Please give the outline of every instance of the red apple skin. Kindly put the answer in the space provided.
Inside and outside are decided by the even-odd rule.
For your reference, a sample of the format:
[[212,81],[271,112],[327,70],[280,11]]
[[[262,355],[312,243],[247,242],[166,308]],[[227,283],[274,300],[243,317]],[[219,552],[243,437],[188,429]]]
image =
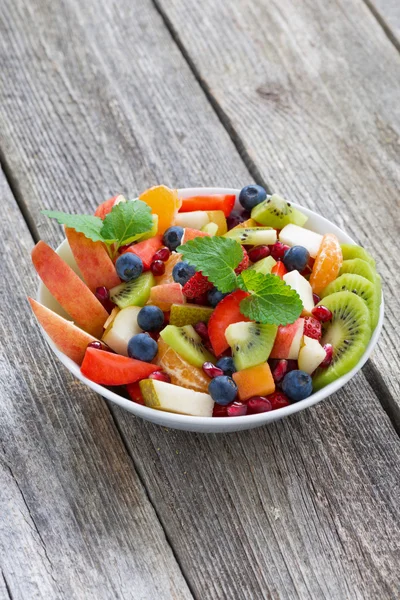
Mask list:
[[48,290],[61,305],[75,323],[85,331],[100,339],[103,331],[103,325],[108,317],[108,313],[87,286],[61,258],[61,257],[44,242],[40,241],[34,248],[32,252],[32,259],[34,267]]
[[29,302],[37,320],[59,350],[65,354],[79,365],[82,363],[88,344],[94,341],[99,341],[96,338],[79,328],[70,321],[68,321],[54,312],[33,299],[28,297]]
[[89,239],[82,233],[78,232],[71,228],[65,228],[65,232],[73,255],[81,273],[89,289],[93,292],[99,287],[104,286],[109,289],[120,284],[121,282],[116,272],[114,264],[109,256],[103,242],[95,242]]
[[117,198],[118,198],[118,195],[115,196],[105,201],[98,206],[94,214],[103,220],[111,211]]
[[183,304],[187,301],[182,291],[182,286],[178,283],[170,283],[168,284],[162,284],[151,288],[150,297],[149,303],[158,306],[161,310],[166,311],[170,311],[172,304]]
[[300,340],[303,334],[304,328],[304,318],[299,318],[292,324],[284,326],[279,326],[275,341],[269,358],[286,359],[297,359],[298,351],[300,347]]

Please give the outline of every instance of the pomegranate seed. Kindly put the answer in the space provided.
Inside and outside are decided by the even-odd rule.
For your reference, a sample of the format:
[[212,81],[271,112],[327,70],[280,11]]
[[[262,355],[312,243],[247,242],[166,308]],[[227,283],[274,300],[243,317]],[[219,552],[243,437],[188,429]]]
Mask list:
[[271,253],[271,251],[269,247],[265,245],[260,245],[262,246],[257,246],[248,252],[248,254],[250,261],[254,263],[264,258],[269,256]]
[[149,379],[153,379],[158,381],[162,381],[168,383],[172,382],[171,381],[170,376],[166,373],[162,371],[153,371],[148,377]]
[[206,324],[205,323],[200,321],[194,325],[194,328],[203,341],[208,341],[209,339],[208,329]]
[[226,417],[227,415],[227,408],[229,407],[225,406],[227,405],[223,406],[216,403],[214,404],[213,413],[213,417]]
[[270,246],[270,252],[272,257],[276,260],[282,260],[286,251],[289,249],[289,245],[285,245],[278,241],[274,245]]
[[101,302],[103,302],[107,300],[109,300],[109,292],[107,288],[103,286],[96,288],[95,293],[96,298]]
[[224,373],[221,368],[216,367],[213,363],[209,362],[205,362],[202,366],[204,373],[211,378],[215,378],[215,377],[224,375]]
[[320,306],[315,306],[311,311],[313,316],[317,319],[322,322],[327,322],[331,320],[333,315],[331,311],[326,307],[322,305],[318,305]]
[[323,346],[323,347],[326,353],[326,357],[325,358],[319,366],[322,368],[326,368],[329,367],[332,361],[333,357],[333,346],[328,343]]
[[271,411],[272,409],[272,405],[268,398],[260,396],[255,396],[250,398],[247,402],[248,414],[256,414]]
[[171,252],[167,247],[163,247],[157,251],[153,256],[152,261],[156,261],[158,260],[163,262],[167,261],[171,253]]
[[100,341],[93,341],[88,344],[88,348],[89,347],[101,350],[103,349],[103,346]]
[[272,373],[274,381],[276,382],[280,382],[281,381],[288,370],[288,361],[284,359],[280,360],[279,360],[277,364]]
[[232,417],[239,416],[243,416],[247,414],[248,408],[247,404],[237,401],[239,402],[234,402],[228,405],[227,406],[227,416]]
[[317,305],[320,301],[320,297],[316,294],[313,293],[313,297],[314,305]]
[[290,405],[290,403],[287,397],[283,392],[277,391],[267,397],[267,398],[270,402],[272,406],[272,410],[274,410]]
[[153,275],[158,276],[163,275],[165,271],[165,265],[163,261],[159,260],[155,260],[150,264],[150,269],[153,274]]
[[197,304],[202,306],[206,306],[209,304],[208,299],[208,292],[205,292],[205,293],[193,299],[192,303]]
[[294,359],[288,359],[288,365],[287,372],[289,372],[293,370],[298,370],[298,361]]

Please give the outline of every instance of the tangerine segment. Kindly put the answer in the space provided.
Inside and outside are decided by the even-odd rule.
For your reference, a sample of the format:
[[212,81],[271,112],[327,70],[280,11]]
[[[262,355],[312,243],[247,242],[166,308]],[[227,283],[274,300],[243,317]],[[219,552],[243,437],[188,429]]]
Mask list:
[[158,233],[163,234],[173,223],[181,202],[178,198],[177,190],[173,190],[163,185],[150,188],[142,193],[139,197],[139,199],[147,204],[151,207],[153,214],[158,214]]
[[171,383],[186,388],[201,392],[208,392],[208,386],[210,382],[210,378],[206,376],[202,369],[191,365],[187,362],[161,338],[158,339],[158,353],[156,358],[157,364],[171,377]]
[[174,280],[172,274],[173,269],[176,264],[182,260],[182,255],[178,253],[172,253],[168,259],[165,263],[165,270],[162,276],[156,276],[156,281],[157,285],[172,283],[174,283]]
[[343,256],[339,241],[334,234],[325,234],[322,239],[321,245],[315,260],[309,281],[315,294],[319,294],[329,283],[336,279],[338,275],[343,262]]

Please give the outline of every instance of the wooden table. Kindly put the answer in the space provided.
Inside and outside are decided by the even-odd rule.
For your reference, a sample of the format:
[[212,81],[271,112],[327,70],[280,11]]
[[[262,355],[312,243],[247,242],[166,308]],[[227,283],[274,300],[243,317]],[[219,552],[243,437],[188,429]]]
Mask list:
[[[0,18],[1,286],[0,441],[0,599],[240,599],[393,600],[400,598],[400,442],[399,278],[400,186],[400,6],[398,0],[201,0],[2,0]],[[71,377],[48,349],[27,306],[26,294],[35,294],[37,282],[28,254],[39,237],[56,246],[62,238],[62,228],[39,213],[43,207],[90,213],[100,201],[118,192],[131,196],[157,182],[177,187],[202,185],[239,187],[254,181],[318,211],[349,232],[375,256],[385,284],[386,318],[379,346],[361,373],[339,393],[314,408],[265,428],[233,435],[199,435],[164,429],[137,419],[103,400]]]

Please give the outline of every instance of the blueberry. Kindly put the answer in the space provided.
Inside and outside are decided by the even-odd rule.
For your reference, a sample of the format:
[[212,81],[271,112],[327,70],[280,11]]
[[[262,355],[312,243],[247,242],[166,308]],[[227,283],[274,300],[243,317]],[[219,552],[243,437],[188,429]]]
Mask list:
[[150,362],[156,355],[158,350],[158,346],[156,341],[151,338],[147,333],[141,333],[134,336],[129,340],[127,349],[129,357],[143,361]]
[[175,250],[181,243],[182,238],[184,233],[184,228],[177,226],[172,226],[166,230],[163,236],[163,244],[168,247],[171,251]]
[[254,207],[262,202],[267,198],[267,194],[264,188],[256,184],[252,184],[244,187],[241,191],[239,195],[239,201],[242,206],[247,210],[251,211]]
[[115,266],[117,273],[120,279],[124,281],[131,281],[137,279],[141,274],[143,270],[143,265],[142,261],[139,257],[132,253],[127,252],[118,257],[116,261]]
[[178,263],[173,267],[172,276],[175,282],[181,284],[182,286],[196,273],[195,268],[191,266],[186,262],[183,261]]
[[310,255],[307,249],[302,246],[294,246],[286,250],[283,258],[283,262],[287,270],[290,271],[296,270],[300,272],[304,270],[308,263]]
[[207,297],[209,303],[212,307],[216,307],[219,302],[226,296],[227,296],[227,293],[223,293],[218,290],[218,289],[214,287],[208,292]]
[[306,398],[312,394],[312,379],[306,372],[299,370],[294,370],[287,373],[284,378],[282,384],[282,391],[290,398],[292,402],[296,402]]
[[208,387],[208,391],[211,396],[216,403],[222,405],[226,405],[234,401],[237,395],[237,386],[233,379],[225,375],[221,376],[218,376],[212,379]]
[[140,328],[145,331],[156,331],[160,330],[164,323],[164,313],[159,307],[152,305],[142,307],[137,316],[137,322]]
[[232,357],[226,356],[227,357],[223,357],[217,361],[216,366],[221,369],[224,373],[225,375],[232,376],[232,374],[237,371],[236,370],[233,359]]

